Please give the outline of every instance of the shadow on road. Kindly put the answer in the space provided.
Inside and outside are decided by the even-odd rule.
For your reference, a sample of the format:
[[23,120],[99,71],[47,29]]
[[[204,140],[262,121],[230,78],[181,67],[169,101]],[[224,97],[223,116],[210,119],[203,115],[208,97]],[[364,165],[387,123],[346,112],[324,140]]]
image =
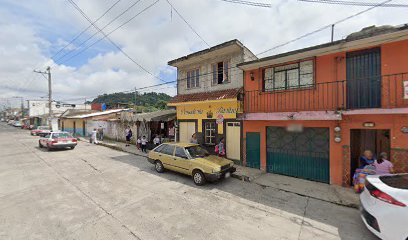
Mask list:
[[[117,157],[112,157],[112,160],[119,161],[130,165],[137,168],[141,171],[158,176],[167,180],[173,181],[206,191],[217,192],[223,192],[237,196],[237,199],[242,198],[252,202],[264,205],[280,211],[297,215],[297,216],[290,219],[297,224],[301,224],[306,228],[312,229],[311,232],[322,231],[330,235],[334,228],[341,239],[378,239],[370,232],[365,227],[361,221],[358,210],[332,204],[327,202],[316,200],[290,193],[246,182],[240,181],[236,179],[225,179],[199,187],[194,184],[190,176],[170,171],[166,171],[163,173],[157,173],[153,165],[148,162],[146,158],[129,154]],[[359,236],[352,235],[357,232]],[[327,228],[332,229],[329,233]]]

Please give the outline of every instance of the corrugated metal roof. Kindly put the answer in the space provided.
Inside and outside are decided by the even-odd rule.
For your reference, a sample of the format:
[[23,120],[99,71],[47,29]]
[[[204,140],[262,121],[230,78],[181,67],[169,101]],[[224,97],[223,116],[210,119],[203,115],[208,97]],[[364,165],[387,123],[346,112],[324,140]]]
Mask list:
[[111,109],[113,110],[109,110],[100,112],[96,112],[87,114],[71,116],[67,116],[64,118],[73,119],[80,119],[92,117],[98,116],[109,115],[107,114],[118,113],[123,111],[127,111],[130,109]]

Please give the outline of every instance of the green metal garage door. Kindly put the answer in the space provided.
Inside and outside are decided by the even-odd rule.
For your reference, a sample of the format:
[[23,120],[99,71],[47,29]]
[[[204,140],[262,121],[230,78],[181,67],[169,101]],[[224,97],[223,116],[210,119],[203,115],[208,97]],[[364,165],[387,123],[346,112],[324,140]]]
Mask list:
[[302,132],[288,132],[286,128],[278,127],[267,127],[267,171],[273,173],[291,176],[320,182],[329,183],[329,128],[304,128]]

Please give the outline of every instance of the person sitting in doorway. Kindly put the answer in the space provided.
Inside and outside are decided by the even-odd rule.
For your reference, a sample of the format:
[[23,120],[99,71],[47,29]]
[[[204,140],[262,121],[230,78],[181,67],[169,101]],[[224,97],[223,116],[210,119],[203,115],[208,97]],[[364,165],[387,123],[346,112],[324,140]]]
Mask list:
[[365,150],[363,156],[361,156],[359,160],[360,162],[360,167],[356,169],[356,170],[353,177],[353,181],[354,189],[356,193],[360,193],[364,190],[365,180],[367,175],[372,175],[376,174],[375,166],[374,165],[375,159],[373,153],[369,150]]
[[383,152],[381,153],[380,154],[380,158],[377,160],[375,160],[374,165],[376,169],[376,174],[380,175],[384,175],[393,173],[394,172],[393,168],[393,164],[388,160],[387,161],[388,156],[387,153]]

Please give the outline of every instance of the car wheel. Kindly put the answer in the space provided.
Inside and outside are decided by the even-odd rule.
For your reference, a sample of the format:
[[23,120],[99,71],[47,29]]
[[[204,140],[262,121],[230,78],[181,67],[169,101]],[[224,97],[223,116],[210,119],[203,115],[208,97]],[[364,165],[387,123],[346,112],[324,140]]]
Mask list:
[[39,142],[39,148],[43,148],[42,144]]
[[164,171],[164,167],[161,161],[157,160],[155,163],[155,168],[158,173],[163,173]]
[[47,144],[47,151],[51,151],[51,149]]
[[192,175],[194,183],[199,186],[205,185],[206,181],[204,174],[199,170],[195,170],[194,172],[193,170],[193,175]]
[[70,149],[72,150],[76,147],[74,146],[70,147]]

